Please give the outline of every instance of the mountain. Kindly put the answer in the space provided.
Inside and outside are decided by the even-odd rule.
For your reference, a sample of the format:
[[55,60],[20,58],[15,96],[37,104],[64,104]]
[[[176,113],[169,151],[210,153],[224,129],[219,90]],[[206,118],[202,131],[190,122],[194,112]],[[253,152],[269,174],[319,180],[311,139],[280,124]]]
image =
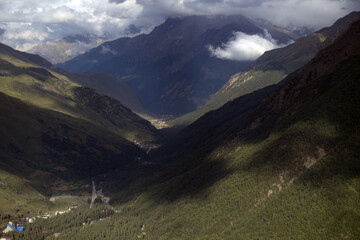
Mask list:
[[[255,107],[240,110],[245,98],[251,99],[250,94],[240,97],[218,109],[208,113],[180,132],[176,137],[149,156],[150,165],[140,171],[131,184],[118,181],[124,177],[119,172],[97,177],[97,181],[104,181],[103,190],[112,196],[111,204],[117,209],[117,213],[95,223],[83,226],[82,222],[60,231],[59,218],[50,219],[47,223],[48,228],[44,228],[41,222],[35,223],[30,227],[41,237],[51,237],[56,232],[66,239],[142,239],[342,239],[358,239],[360,235],[358,227],[359,217],[360,174],[359,150],[360,134],[359,129],[360,54],[360,21],[356,21],[342,36],[323,49],[308,63],[297,71],[288,75],[281,86],[268,95]],[[12,235],[19,238],[28,236],[31,231]]]
[[[42,108],[54,110],[71,116],[89,121],[106,128],[126,138],[131,141],[135,140],[142,141],[156,141],[159,135],[156,129],[152,125],[135,114],[129,109],[113,98],[97,93],[95,90],[78,85],[75,80],[71,79],[72,75],[57,69],[47,61],[38,56],[16,51],[4,45],[0,45],[0,49],[2,77],[0,89],[2,92],[10,96],[16,97],[26,102]],[[83,81],[86,76],[81,76]],[[81,77],[77,76],[77,81]]]
[[16,56],[24,61],[29,61],[38,65],[44,68],[48,68],[57,73],[65,77],[71,79],[72,83],[77,83],[83,86],[91,88],[95,90],[99,93],[109,96],[119,101],[128,108],[138,113],[147,114],[152,115],[148,111],[144,109],[136,95],[132,89],[126,84],[122,82],[118,81],[114,78],[107,74],[103,73],[88,72],[83,74],[72,74],[60,68],[55,67],[50,63],[44,59],[37,55],[25,53],[10,51],[10,54],[15,54]]
[[288,25],[286,28],[290,31],[298,35],[299,36],[306,36],[311,34],[315,32],[316,31],[312,28],[311,28],[304,26],[303,27],[292,25]]
[[179,117],[169,122],[170,125],[187,125],[194,121],[207,112],[218,108],[227,102],[240,96],[250,93],[254,91],[279,82],[285,78],[288,74],[298,69],[312,59],[319,50],[329,45],[338,37],[347,30],[351,23],[360,18],[360,12],[353,12],[348,15],[336,21],[331,27],[327,27],[316,32],[308,36],[297,39],[294,43],[282,48],[271,50],[266,52],[256,60],[252,66],[246,71],[240,72],[232,76],[226,84],[214,94],[206,104],[195,111]]
[[[65,209],[69,206],[86,203],[91,188],[85,186],[91,183],[91,177],[117,169],[129,172],[141,165],[137,159],[145,153],[135,145],[117,134],[98,125],[83,119],[72,117],[57,111],[38,107],[0,92],[1,105],[0,110],[1,114],[0,119],[0,154],[1,158],[0,165],[0,193],[1,197],[0,218],[0,226],[3,230],[3,224],[9,221],[24,221],[25,216],[33,216]],[[76,197],[53,202],[49,201],[50,196],[72,195]]]
[[135,91],[144,107],[155,113],[162,114],[181,114],[191,111],[204,104],[210,95],[217,91],[231,75],[249,66],[250,62],[224,60],[212,57],[207,47],[211,45],[215,47],[227,42],[233,37],[233,33],[239,31],[248,34],[264,34],[264,28],[268,29],[269,33],[282,44],[296,38],[294,34],[276,27],[255,22],[241,16],[192,16],[183,18],[170,18],[147,35],[143,34],[132,38],[122,38],[102,44],[98,47],[63,64],[57,65],[71,72],[83,73],[88,71],[105,72],[130,85]]
[[78,34],[79,35],[68,36],[56,41],[44,43],[33,47],[26,52],[28,52],[33,54],[37,54],[45,58],[53,64],[62,63],[69,60],[86,51],[101,44],[104,40],[100,38],[86,34],[82,35]]
[[[89,72],[82,74],[77,74],[63,73],[68,76],[75,82],[79,84],[93,89],[100,93],[111,97],[119,101],[125,106],[135,112],[141,114],[151,114],[143,107],[135,93],[132,88],[125,83],[120,81],[109,75],[105,73],[100,73]],[[56,71],[63,72],[59,69],[56,69]]]
[[[98,93],[94,90],[80,85],[70,78],[71,74],[62,75],[54,66],[39,56],[17,51],[0,43],[0,98],[1,102],[0,111],[0,193],[1,197],[0,218],[0,226],[10,219],[22,218],[26,214],[37,215],[41,212],[59,210],[69,204],[85,203],[91,188],[83,187],[90,182],[92,177],[119,169],[130,172],[142,165],[140,159],[145,155],[144,151],[132,142],[137,141],[139,145],[158,143],[163,137],[149,122],[141,118],[115,99]],[[58,203],[49,202],[49,196],[55,195],[74,194],[79,198],[63,200]]]
[[139,214],[139,223],[146,226],[146,237],[150,239],[162,238],[167,239],[181,238],[218,239],[280,239],[343,238],[356,239],[360,234],[356,227],[359,218],[358,211],[360,207],[358,200],[360,189],[358,184],[360,180],[359,171],[359,113],[360,45],[358,41],[360,30],[360,22],[356,22],[340,39],[330,46],[320,51],[314,59],[296,73],[289,76],[283,86],[261,102],[255,109],[232,115],[240,107],[235,100],[216,111],[209,113],[182,131],[174,141],[163,146],[155,156],[154,162],[160,157],[162,162],[170,161],[169,165],[160,169],[152,179],[150,186],[139,192],[135,192],[136,201],[130,201],[127,207],[132,207],[133,211]]
[[[290,74],[255,106],[247,108],[242,103],[253,100],[253,92],[235,99],[217,110],[211,111],[184,129],[173,139],[157,150],[148,152],[145,162],[129,175],[126,168],[97,176],[93,180],[102,182],[103,192],[111,197],[110,205],[117,210],[110,216],[92,221],[92,215],[107,212],[98,208],[91,212],[73,211],[68,215],[38,221],[28,226],[28,231],[9,235],[15,239],[43,239],[60,237],[64,239],[293,239],[359,239],[360,179],[359,123],[360,85],[360,21],[356,21],[340,36],[326,47],[319,51],[312,60],[296,71]],[[254,92],[260,95],[268,89],[261,89]]]

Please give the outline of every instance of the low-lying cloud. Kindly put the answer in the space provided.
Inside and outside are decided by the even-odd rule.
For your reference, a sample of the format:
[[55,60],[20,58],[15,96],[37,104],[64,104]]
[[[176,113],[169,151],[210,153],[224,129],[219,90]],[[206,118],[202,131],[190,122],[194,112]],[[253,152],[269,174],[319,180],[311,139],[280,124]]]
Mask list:
[[227,42],[223,44],[219,47],[207,46],[212,56],[222,59],[234,60],[241,61],[255,60],[260,56],[266,51],[285,46],[284,44],[279,44],[275,41],[266,29],[263,35],[250,35],[240,32],[235,32],[234,37]]

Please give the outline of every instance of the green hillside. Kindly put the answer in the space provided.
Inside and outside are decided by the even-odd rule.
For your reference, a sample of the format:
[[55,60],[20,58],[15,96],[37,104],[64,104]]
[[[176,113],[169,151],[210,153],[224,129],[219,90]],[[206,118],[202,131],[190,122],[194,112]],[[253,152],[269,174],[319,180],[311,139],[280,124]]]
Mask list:
[[217,109],[226,103],[238,97],[277,83],[284,79],[288,74],[293,72],[301,67],[312,59],[319,50],[329,45],[346,31],[350,24],[360,18],[360,12],[353,12],[343,18],[339,19],[332,26],[320,30],[308,36],[298,39],[294,43],[282,48],[273,50],[266,52],[256,60],[252,67],[247,71],[233,75],[225,85],[213,95],[205,105],[194,111],[179,117],[168,122],[173,126],[184,126],[188,125],[206,113],[212,110]]
[[[38,215],[38,211],[42,212],[56,210],[60,205],[49,202],[50,195],[73,194],[85,197],[78,200],[84,203],[89,196],[90,188],[83,187],[91,182],[90,178],[117,168],[129,170],[137,166],[135,159],[144,154],[137,147],[119,136],[101,127],[86,121],[68,116],[59,112],[40,108],[27,104],[20,100],[0,93],[1,104],[0,131],[1,136],[0,143],[0,176],[1,192],[0,223],[28,214],[31,216]],[[69,201],[63,207],[69,206],[74,201]]]
[[95,73],[89,72],[82,74],[70,74],[71,79],[82,85],[93,89],[100,93],[114,98],[133,111],[140,114],[145,114],[149,112],[143,107],[132,88],[124,83],[109,75],[105,73]]
[[[210,112],[185,129],[173,140],[154,153],[150,160],[154,167],[143,168],[141,176],[128,185],[104,185],[104,191],[110,194],[117,188],[111,203],[118,209],[117,213],[97,223],[83,227],[77,226],[61,232],[60,236],[65,239],[335,239],[360,239],[360,233],[360,161],[359,143],[360,139],[359,125],[360,57],[360,22],[356,22],[336,43],[322,51],[308,64],[297,73],[288,77],[287,82],[252,110],[237,114],[231,114],[237,107],[237,99],[216,111]],[[110,183],[121,175],[111,174],[101,180]],[[30,240],[31,232],[26,235],[18,235]]]
[[[286,74],[284,72],[276,70],[268,71],[256,71],[250,70],[243,73],[239,73],[235,75],[230,78],[228,83],[222,87],[219,91],[215,93],[205,105],[194,111],[169,121],[168,124],[172,126],[186,126],[190,124],[208,112],[219,108],[228,102],[238,97],[250,94],[255,91],[266,87],[272,85],[276,84],[285,78]],[[262,98],[259,98],[256,104]]]
[[[38,56],[16,51],[0,43],[0,137],[0,228],[5,223],[11,220],[23,220],[26,215],[34,216],[57,210],[63,210],[69,206],[87,202],[91,192],[91,177],[117,170],[131,171],[139,166],[139,161],[143,156],[145,152],[131,142],[136,141],[144,144],[148,144],[159,141],[162,136],[152,125],[135,114],[116,100],[73,82],[70,78],[60,73],[49,63]],[[50,196],[64,194],[77,195],[76,199],[64,199],[54,202],[49,201]]]
[[[20,99],[27,103],[34,105],[41,108],[57,111],[73,117],[85,120],[106,128],[107,129],[118,134],[131,141],[151,142],[156,141],[161,137],[154,127],[149,123],[130,111],[116,100],[110,97],[99,94],[93,90],[79,85],[72,79],[65,75],[72,76],[69,74],[61,74],[49,63],[42,59],[31,59],[36,57],[29,54],[25,54],[14,50],[4,45],[0,45],[0,91],[6,94]],[[85,79],[86,75],[80,78]]]

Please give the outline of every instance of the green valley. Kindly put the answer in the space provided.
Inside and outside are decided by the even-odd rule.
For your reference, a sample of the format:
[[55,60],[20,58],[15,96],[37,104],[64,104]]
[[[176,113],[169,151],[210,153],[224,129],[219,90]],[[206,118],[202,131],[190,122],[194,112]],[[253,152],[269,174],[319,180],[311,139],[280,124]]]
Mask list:
[[[0,112],[0,135],[0,153],[1,157],[0,168],[1,197],[0,218],[1,224],[13,218],[22,218],[27,215],[33,216],[50,211],[60,210],[81,203],[85,203],[90,196],[91,187],[83,187],[90,183],[91,177],[117,169],[125,169],[129,171],[140,164],[139,160],[144,154],[143,150],[136,146],[133,141],[143,144],[150,144],[157,143],[163,137],[152,125],[135,114],[116,100],[73,82],[66,76],[61,74],[49,63],[37,56],[16,51],[4,45],[0,45],[0,97],[1,101]],[[49,201],[50,196],[65,194],[80,195],[79,199],[71,199],[59,201],[53,203]]]
[[[96,177],[98,181],[104,181],[104,191],[111,195],[111,204],[118,212],[93,224],[83,226],[77,223],[64,229],[61,218],[52,218],[46,224],[51,231],[60,235],[49,234],[49,230],[43,231],[43,238],[52,239],[60,236],[65,239],[358,239],[360,235],[358,225],[360,221],[360,161],[359,144],[360,140],[359,123],[360,57],[360,21],[351,25],[347,32],[332,44],[322,50],[307,64],[295,73],[288,76],[285,82],[253,108],[245,111],[238,110],[242,97],[226,104],[222,107],[205,115],[183,130],[174,138],[147,157],[151,164],[140,168],[127,178],[130,182],[122,183],[126,171]],[[15,238],[32,239],[30,230],[29,234],[19,233],[10,235]]]
[[[330,26],[298,39],[296,34],[310,32],[308,28],[282,28],[264,20],[252,20],[240,15],[189,16],[170,18],[159,26],[133,37],[123,37],[103,44],[64,64],[69,69],[78,69],[82,74],[70,73],[53,65],[39,56],[22,52],[0,43],[0,238],[8,240],[104,239],[197,240],[240,239],[257,240],[360,239],[360,22],[360,12],[352,12]],[[220,77],[226,76],[238,66],[240,71],[255,58],[220,58],[219,52],[229,56],[256,53],[257,59],[248,70],[235,74],[221,87]],[[110,6],[112,15],[132,1],[109,1],[101,3],[104,8]],[[206,104],[195,111],[166,122],[170,115],[187,112],[203,101],[211,92],[215,92]],[[151,21],[150,12],[141,1],[133,1],[145,8],[141,16]],[[186,1],[184,6],[209,6],[203,1]],[[79,32],[76,38],[71,38],[79,47],[84,33]],[[49,35],[60,30],[52,25],[46,28]],[[0,38],[9,37],[10,33],[0,27]],[[295,42],[284,47],[280,44],[296,38]],[[85,72],[104,68],[108,73]],[[72,9],[70,2],[57,10]],[[159,129],[136,113],[147,116]],[[93,13],[109,17],[99,8]],[[262,46],[268,44],[272,50],[263,51]],[[215,6],[222,6],[226,1],[216,1]],[[134,25],[132,31],[145,30]],[[25,25],[30,29],[37,24]],[[70,56],[66,51],[60,56]]]

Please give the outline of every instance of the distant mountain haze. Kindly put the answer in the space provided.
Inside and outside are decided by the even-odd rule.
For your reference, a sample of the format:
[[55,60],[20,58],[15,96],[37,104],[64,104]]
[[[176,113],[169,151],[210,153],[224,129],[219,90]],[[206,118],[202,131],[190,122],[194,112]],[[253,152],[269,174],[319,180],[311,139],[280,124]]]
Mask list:
[[72,35],[68,36],[56,41],[48,42],[41,44],[35,46],[28,50],[27,52],[40,55],[45,58],[53,64],[62,63],[71,59],[78,55],[83,53],[87,50],[95,47],[105,41],[101,38],[97,37],[86,34],[82,35],[78,34],[76,35]]

